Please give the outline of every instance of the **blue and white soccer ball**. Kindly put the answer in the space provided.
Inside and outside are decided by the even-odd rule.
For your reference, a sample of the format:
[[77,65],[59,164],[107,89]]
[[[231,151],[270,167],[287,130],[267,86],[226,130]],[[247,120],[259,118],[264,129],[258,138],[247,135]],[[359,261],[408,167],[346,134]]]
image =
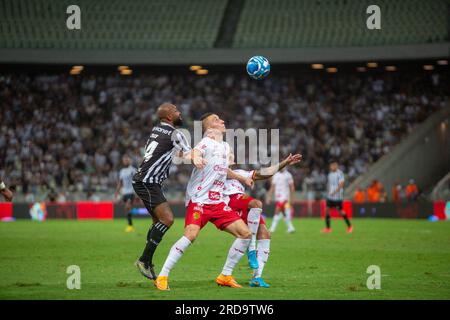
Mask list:
[[247,72],[251,78],[259,80],[265,78],[270,72],[270,64],[268,60],[264,57],[262,56],[252,56],[247,63],[247,67],[246,68]]

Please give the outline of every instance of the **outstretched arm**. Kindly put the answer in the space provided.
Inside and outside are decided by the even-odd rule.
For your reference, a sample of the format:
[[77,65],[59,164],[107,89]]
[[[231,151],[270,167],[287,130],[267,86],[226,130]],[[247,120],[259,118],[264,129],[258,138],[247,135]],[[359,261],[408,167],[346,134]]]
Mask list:
[[118,196],[121,188],[122,186],[122,181],[123,180],[119,179],[117,184],[114,197],[115,197],[116,200]]
[[0,180],[0,192],[3,196],[7,202],[11,202],[13,198],[13,194],[12,191],[7,188],[3,181]]
[[289,165],[293,165],[299,163],[302,159],[302,155],[300,154],[294,154],[296,155],[289,154],[289,156],[281,162],[280,163],[267,168],[264,168],[256,171],[254,178],[254,180],[262,180],[271,178],[275,173],[281,170],[285,167]]
[[254,180],[251,178],[246,178],[236,173],[230,169],[228,169],[227,174],[227,179],[233,179],[237,180],[243,184],[251,188],[255,187],[254,186]]
[[177,156],[190,163],[194,164],[198,169],[202,169],[206,166],[207,162],[207,160],[203,158],[202,154],[199,150],[195,149],[193,149],[189,151],[184,153],[180,151]]

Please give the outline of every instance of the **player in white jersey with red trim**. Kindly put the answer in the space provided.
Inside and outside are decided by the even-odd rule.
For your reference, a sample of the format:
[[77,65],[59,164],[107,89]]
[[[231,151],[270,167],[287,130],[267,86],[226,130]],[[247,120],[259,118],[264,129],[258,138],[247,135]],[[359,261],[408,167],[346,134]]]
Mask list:
[[[248,226],[252,234],[251,240],[247,254],[249,262],[249,266],[254,270],[253,276],[250,282],[250,287],[262,287],[267,288],[270,286],[262,279],[262,273],[269,256],[270,250],[270,234],[266,227],[265,222],[261,214],[262,206],[262,202],[246,194],[244,185],[239,181],[235,179],[227,179],[225,185],[225,193],[229,198],[228,204],[232,210],[237,212]],[[243,177],[255,180],[261,180],[268,179],[273,176],[276,172],[282,169],[288,165],[293,165],[300,162],[302,157],[299,153],[295,155],[290,154],[287,158],[280,163],[262,170],[255,170],[247,171],[239,169],[232,171]]]
[[284,217],[285,222],[287,226],[287,232],[290,233],[294,232],[295,230],[291,220],[292,218],[292,207],[293,199],[295,192],[295,187],[293,178],[291,173],[284,169],[272,176],[271,186],[267,194],[267,198],[266,203],[270,204],[273,192],[275,194],[276,206],[274,216],[270,230],[270,232],[274,232],[280,220]]
[[242,287],[233,278],[232,271],[247,250],[251,239],[251,232],[240,216],[225,203],[223,191],[227,177],[238,179],[249,186],[253,186],[253,180],[244,178],[234,173],[228,169],[230,157],[230,145],[222,140],[225,132],[224,122],[215,114],[207,114],[201,118],[204,132],[210,130],[212,134],[205,136],[193,150],[195,158],[204,160],[206,164],[203,169],[194,168],[187,187],[186,198],[187,213],[185,219],[185,229],[184,234],[172,247],[161,271],[155,282],[155,286],[160,290],[169,290],[168,281],[169,273],[184,252],[198,236],[202,228],[209,222],[213,223],[218,229],[229,232],[237,238],[230,249],[225,264],[221,273],[216,279],[216,284],[237,288]]

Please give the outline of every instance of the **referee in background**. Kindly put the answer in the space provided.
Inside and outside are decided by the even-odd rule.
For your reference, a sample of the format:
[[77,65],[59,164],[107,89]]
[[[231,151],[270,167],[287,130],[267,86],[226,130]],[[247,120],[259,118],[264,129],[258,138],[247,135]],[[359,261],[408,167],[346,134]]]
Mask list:
[[329,166],[330,171],[327,178],[327,188],[326,211],[326,227],[322,231],[322,233],[328,233],[332,232],[330,224],[331,223],[330,210],[331,208],[335,208],[339,213],[345,221],[347,225],[347,233],[350,233],[354,230],[348,218],[346,213],[342,210],[343,206],[343,199],[345,179],[343,172],[339,168],[337,160],[332,159]]

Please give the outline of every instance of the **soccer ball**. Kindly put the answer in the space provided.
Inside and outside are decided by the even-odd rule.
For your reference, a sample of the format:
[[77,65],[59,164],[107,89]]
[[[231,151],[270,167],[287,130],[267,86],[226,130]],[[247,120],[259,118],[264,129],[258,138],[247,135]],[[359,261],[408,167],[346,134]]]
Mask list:
[[246,69],[248,74],[251,78],[259,80],[265,78],[270,72],[270,64],[268,60],[264,57],[262,56],[254,56],[248,60]]

